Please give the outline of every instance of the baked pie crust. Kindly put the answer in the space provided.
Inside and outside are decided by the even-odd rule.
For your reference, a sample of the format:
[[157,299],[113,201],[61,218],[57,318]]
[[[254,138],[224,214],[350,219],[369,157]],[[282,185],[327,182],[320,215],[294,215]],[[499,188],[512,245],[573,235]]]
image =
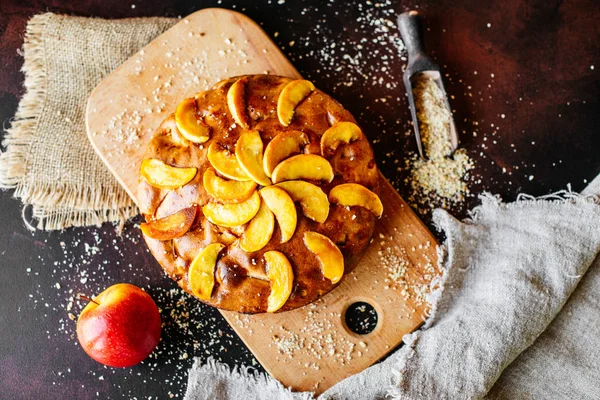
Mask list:
[[285,311],[306,305],[330,291],[354,268],[370,242],[376,222],[383,210],[379,196],[379,175],[370,144],[350,113],[332,98],[314,87],[311,82],[270,75],[251,75],[227,79],[181,102],[174,113],[159,126],[149,144],[140,168],[138,192],[139,207],[146,221],[142,226],[142,232],[151,252],[169,276],[185,290],[211,306],[246,313]]

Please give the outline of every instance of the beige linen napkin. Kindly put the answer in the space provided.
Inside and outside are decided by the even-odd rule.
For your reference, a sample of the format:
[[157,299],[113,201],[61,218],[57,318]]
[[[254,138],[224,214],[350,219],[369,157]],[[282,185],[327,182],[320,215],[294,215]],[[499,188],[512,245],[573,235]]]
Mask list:
[[[439,208],[434,213],[435,223],[446,233],[445,252],[441,266],[445,272],[435,311],[423,329],[404,337],[404,345],[386,360],[342,381],[319,396],[318,400],[429,399],[469,400],[474,399],[600,399],[600,393],[600,214],[600,199],[594,195],[586,197],[565,191],[538,199],[522,195],[517,202],[507,204],[488,194],[480,196],[482,204],[473,211],[469,220],[461,222]],[[292,393],[270,377],[239,368],[233,370],[213,360],[203,364],[198,358],[188,377],[187,400],[223,399],[312,399],[312,393]],[[587,194],[600,193],[600,177],[598,177]]]
[[177,22],[177,19],[149,18],[110,20],[64,16],[47,13],[35,16],[28,22],[23,48],[25,83],[26,91],[20,103],[11,127],[4,136],[3,145],[6,149],[0,156],[0,188],[15,188],[15,194],[24,204],[24,215],[30,205],[38,229],[54,230],[74,226],[97,225],[109,221],[122,223],[138,213],[135,205],[95,153],[87,137],[85,127],[85,108],[90,93],[101,80],[142,47]]

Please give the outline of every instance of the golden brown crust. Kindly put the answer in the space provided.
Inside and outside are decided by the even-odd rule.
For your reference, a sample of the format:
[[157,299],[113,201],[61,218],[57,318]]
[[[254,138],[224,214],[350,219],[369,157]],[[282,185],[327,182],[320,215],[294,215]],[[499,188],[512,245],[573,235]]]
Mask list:
[[[188,292],[187,271],[195,255],[208,244],[218,242],[226,245],[215,267],[215,285],[210,299],[204,302],[219,308],[247,313],[265,312],[270,291],[263,254],[270,250],[280,251],[290,260],[294,274],[294,283],[291,295],[281,310],[289,310],[308,304],[328,292],[335,286],[322,275],[319,260],[305,246],[302,238],[305,231],[316,231],[330,238],[341,250],[345,260],[345,274],[352,270],[364,252],[373,234],[376,218],[372,213],[362,207],[347,207],[331,204],[329,215],[325,223],[320,224],[306,217],[297,204],[298,223],[292,239],[285,244],[280,243],[281,234],[277,223],[271,241],[259,251],[248,254],[240,248],[238,239],[243,234],[245,226],[233,228],[223,228],[210,223],[200,211],[190,231],[181,237],[166,242],[144,237],[150,250],[169,276]],[[147,221],[165,217],[193,204],[204,206],[210,199],[202,184],[202,177],[209,164],[206,151],[211,143],[216,142],[233,152],[238,138],[243,131],[235,122],[227,106],[227,90],[239,77],[217,83],[212,89],[196,95],[198,118],[210,128],[210,140],[200,145],[186,140],[179,132],[173,115],[169,116],[158,128],[146,151],[145,158],[155,158],[175,167],[195,167],[199,169],[193,180],[181,188],[173,190],[157,189],[143,179],[139,180],[138,195],[140,209]],[[269,75],[246,76],[246,106],[249,128],[258,130],[265,146],[281,131],[298,130],[307,134],[310,140],[303,152],[321,155],[319,144],[320,137],[332,124],[342,121],[356,122],[350,113],[325,93],[315,90],[297,106],[293,120],[288,127],[281,126],[276,113],[278,96],[282,89],[292,79]],[[359,183],[379,195],[379,175],[370,145],[363,134],[362,139],[338,147],[334,154],[328,158],[336,175],[331,183],[315,182],[327,194],[336,185],[350,182]]]

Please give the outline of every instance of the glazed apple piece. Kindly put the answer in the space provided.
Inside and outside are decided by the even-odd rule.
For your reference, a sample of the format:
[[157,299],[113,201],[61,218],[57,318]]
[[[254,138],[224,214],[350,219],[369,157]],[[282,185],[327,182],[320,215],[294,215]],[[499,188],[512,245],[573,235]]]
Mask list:
[[334,173],[330,163],[324,158],[320,156],[312,154],[300,154],[289,158],[283,161],[275,167],[271,178],[274,184],[290,180],[310,180],[331,182],[334,177]]
[[240,247],[247,252],[256,252],[263,248],[270,240],[274,231],[274,216],[264,202],[262,202],[258,212],[248,225],[240,241]]
[[347,144],[362,138],[362,131],[357,125],[351,122],[344,121],[342,122],[337,122],[324,132],[320,139],[321,154],[326,157],[334,153],[338,146],[343,143]]
[[254,181],[263,186],[271,185],[271,182],[269,178],[265,173],[263,169],[263,143],[258,131],[254,130],[247,130],[241,134],[236,143],[235,152],[239,164],[246,174]]
[[252,181],[245,181],[227,180],[220,177],[210,168],[205,171],[203,178],[203,185],[207,193],[216,200],[223,203],[238,203],[247,200],[255,190],[257,185]]
[[261,189],[260,194],[264,202],[269,209],[275,216],[281,231],[281,243],[286,243],[291,239],[295,231],[297,222],[297,212],[293,201],[289,195],[281,188],[274,186],[271,186]]
[[334,284],[338,283],[344,274],[344,259],[342,254],[338,247],[327,237],[316,232],[309,231],[304,233],[304,242],[306,246],[318,259],[321,265],[321,269],[324,276]]
[[166,217],[145,223],[140,224],[140,228],[145,235],[151,238],[163,241],[172,239],[183,236],[184,234],[188,232],[193,223],[197,213],[197,206],[194,205],[176,212]]
[[210,137],[210,128],[202,123],[197,114],[197,106],[195,98],[188,98],[180,102],[175,112],[175,119],[177,127],[182,136],[183,136],[188,140],[197,143],[205,143]]
[[251,181],[250,177],[244,172],[239,163],[236,156],[220,145],[214,142],[209,145],[207,156],[210,163],[219,174],[229,179],[240,181]]
[[292,291],[294,277],[292,268],[286,256],[277,251],[269,251],[264,253],[264,257],[266,264],[267,276],[271,284],[271,291],[268,298],[268,305],[267,312],[275,312],[281,308],[287,301]]
[[241,78],[232,84],[227,93],[227,102],[229,110],[236,123],[245,129],[249,129],[249,117],[246,108],[246,96],[247,78]]
[[278,98],[277,111],[278,118],[282,126],[289,126],[294,116],[297,105],[305,99],[315,88],[311,81],[304,80],[295,80],[288,83],[282,90]]
[[260,207],[261,200],[256,190],[254,191],[251,197],[244,201],[239,203],[224,204],[216,203],[207,203],[202,209],[203,213],[210,222],[216,225],[230,228],[242,225],[251,220],[257,213]]
[[354,183],[346,183],[334,187],[329,194],[329,201],[343,206],[359,206],[369,210],[378,217],[381,217],[383,210],[383,206],[379,197],[373,192],[361,185]]
[[299,202],[305,216],[317,222],[322,223],[326,221],[329,214],[329,203],[328,198],[321,188],[311,183],[299,180],[294,180],[290,181],[285,181],[274,185],[283,189],[287,192],[294,202]]
[[197,172],[197,168],[193,167],[187,167],[181,168],[171,166],[157,159],[144,159],[140,168],[140,174],[150,185],[162,189],[175,189],[183,186],[192,180],[195,176]]
[[267,176],[271,177],[274,169],[280,162],[293,155],[301,153],[303,147],[309,144],[309,137],[303,132],[294,130],[292,131],[285,131],[278,134],[271,140],[264,151],[263,162],[263,168]]
[[211,298],[214,285],[214,271],[218,256],[225,246],[220,243],[213,243],[204,248],[193,260],[190,266],[188,274],[188,281],[190,289],[195,296],[203,300],[207,300]]

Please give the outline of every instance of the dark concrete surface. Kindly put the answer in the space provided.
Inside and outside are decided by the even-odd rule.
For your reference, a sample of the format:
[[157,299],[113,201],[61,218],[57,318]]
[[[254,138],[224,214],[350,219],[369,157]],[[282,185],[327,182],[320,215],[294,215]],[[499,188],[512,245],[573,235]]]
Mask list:
[[[397,33],[377,30],[379,18],[393,19],[393,13],[417,7],[426,16],[426,46],[447,72],[446,83],[462,143],[476,163],[470,179],[471,197],[453,212],[462,217],[477,203],[476,194],[485,190],[500,194],[506,200],[513,200],[519,192],[541,196],[570,186],[578,192],[600,172],[599,45],[600,8],[595,0],[547,1],[424,0],[407,2],[323,1],[194,1],[88,0],[76,1],[0,0],[0,121],[8,128],[23,92],[22,58],[19,54],[28,17],[43,11],[108,18],[155,16],[181,17],[209,5],[235,9],[253,18],[281,46],[302,74],[341,101],[359,120],[371,138],[382,170],[404,197],[410,193],[401,167],[406,154],[416,151],[401,79],[403,61],[397,55],[397,50],[383,44]],[[145,249],[136,227],[130,223],[122,236],[116,236],[114,227],[71,229],[59,233],[29,232],[21,220],[21,205],[8,190],[0,195],[0,386],[1,399],[182,398],[187,374],[193,355],[205,359],[210,355],[231,365],[255,366],[255,360],[215,310],[205,307],[177,291]],[[69,301],[78,292],[94,295],[116,282],[130,282],[145,288],[155,297],[166,323],[162,342],[152,358],[131,369],[117,370],[103,367],[86,356],[76,343],[74,323],[68,314],[77,315],[82,304]]]

